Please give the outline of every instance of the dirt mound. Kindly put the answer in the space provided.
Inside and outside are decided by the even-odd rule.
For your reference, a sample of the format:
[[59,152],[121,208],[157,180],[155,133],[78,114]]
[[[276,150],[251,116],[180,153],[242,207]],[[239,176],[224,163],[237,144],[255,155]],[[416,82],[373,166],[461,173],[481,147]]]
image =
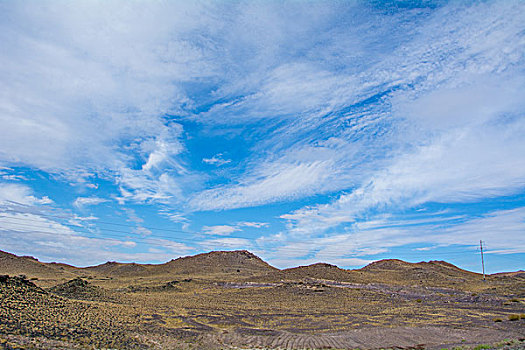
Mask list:
[[80,278],[76,278],[67,282],[56,286],[49,289],[50,292],[70,299],[91,300],[97,301],[98,300],[107,300],[109,296],[107,291],[99,287],[91,285],[90,283]]

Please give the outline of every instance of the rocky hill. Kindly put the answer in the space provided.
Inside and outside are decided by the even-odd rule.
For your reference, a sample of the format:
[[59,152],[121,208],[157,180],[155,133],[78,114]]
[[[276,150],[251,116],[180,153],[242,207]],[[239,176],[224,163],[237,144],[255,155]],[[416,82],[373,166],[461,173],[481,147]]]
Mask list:
[[160,265],[156,268],[160,271],[181,274],[189,274],[216,273],[227,274],[250,275],[263,273],[278,270],[273,267],[252,253],[245,250],[238,250],[236,251],[216,251],[175,259],[165,264]]

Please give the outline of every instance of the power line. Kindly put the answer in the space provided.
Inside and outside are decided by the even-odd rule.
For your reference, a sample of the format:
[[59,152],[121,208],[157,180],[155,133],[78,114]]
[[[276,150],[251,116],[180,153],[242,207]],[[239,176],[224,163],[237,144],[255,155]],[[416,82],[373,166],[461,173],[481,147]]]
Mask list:
[[[11,224],[31,227],[42,228],[42,225],[33,225],[22,223],[7,221],[12,220],[36,222],[41,223],[41,221],[27,218],[16,217],[0,216],[0,218],[4,218],[9,220],[2,220],[3,221]],[[188,243],[195,243],[202,242],[201,240],[185,238],[176,238],[169,236],[163,236],[155,234],[151,234],[146,237],[150,237],[175,241],[180,241]],[[107,232],[121,233],[134,237],[131,239],[140,239],[140,237],[135,236],[139,233],[119,230],[103,228],[102,231]],[[446,256],[453,255],[461,255],[465,252],[429,252],[429,254]],[[60,225],[73,228],[77,232],[93,234],[97,232],[79,230],[77,225],[60,223]],[[301,252],[311,252],[315,249],[310,249],[306,248],[302,249],[296,248],[287,248],[288,251]],[[256,240],[250,238],[234,236],[225,236],[222,238],[231,238],[244,239],[252,242]],[[424,253],[406,252],[401,255],[423,256],[426,254]],[[286,244],[301,243],[306,243],[303,241],[287,241]],[[120,236],[112,235],[116,237],[129,238]],[[217,240],[221,238],[213,238]]]
[[[220,235],[208,234],[208,233],[192,231],[172,230],[165,229],[165,231],[173,232],[178,233],[183,233],[191,235],[202,236],[222,236]],[[0,215],[0,218],[12,219],[16,220],[25,221],[37,222],[41,223],[41,221],[23,217],[9,216],[4,216]],[[98,228],[105,231],[114,232],[118,232],[130,234],[139,234],[141,233],[104,228]],[[58,224],[76,229],[81,226],[69,223],[57,222]],[[173,239],[173,236],[163,236],[156,234],[149,234],[147,235],[167,239]],[[115,226],[119,226],[137,228],[137,227],[132,225],[118,224],[114,224]],[[250,239],[245,237],[235,236],[228,235],[228,239],[229,238]],[[24,214],[41,215],[39,214],[27,213],[23,212],[18,212],[16,213]],[[143,226],[139,226],[143,228],[148,228]]]
[[[128,234],[126,236],[115,234],[104,233],[104,237],[96,236],[94,232],[81,230],[78,229],[73,232],[86,234],[90,236],[81,236],[67,235],[68,237],[75,238],[86,238],[100,240],[104,240],[113,242],[117,241],[123,243],[117,239],[138,241],[144,243],[157,246],[165,247],[170,244],[165,242],[161,243],[155,243],[155,239],[164,239],[154,235],[146,237],[135,237],[137,236],[130,237],[130,235],[135,235],[135,233],[117,230],[111,230],[112,232]],[[187,243],[204,245],[202,243],[209,245],[232,247],[238,247],[238,244],[236,244],[225,242],[214,242],[214,240],[204,241],[200,241],[189,239],[181,239],[171,240],[169,241],[176,244],[180,241]],[[316,253],[314,249],[285,248],[287,252],[293,252]],[[33,228],[42,228],[42,226],[28,224],[15,222],[6,222],[10,224],[19,226]],[[437,255],[451,256],[458,255],[464,255],[464,252],[455,252],[443,253],[436,252],[438,253],[430,253],[432,256]],[[43,231],[39,230],[31,230],[31,232],[47,235],[57,236],[56,232]],[[400,253],[397,255],[408,256],[414,256],[423,257],[424,254],[411,252],[406,253]],[[331,254],[323,254],[323,256],[330,257],[332,256],[337,257],[341,257],[341,253],[335,253]]]
[[[161,243],[155,243],[155,240],[160,240],[160,238],[155,237],[151,238],[143,237],[134,237],[132,238],[120,235],[104,234],[105,237],[94,236],[92,232],[79,230],[75,230],[74,233],[81,233],[86,234],[89,236],[81,235],[61,235],[70,238],[85,238],[115,242],[126,243],[125,241],[120,241],[117,239],[132,239],[135,241],[140,241],[152,245],[164,247],[168,246],[167,242]],[[46,235],[51,235],[57,237],[57,232],[52,232],[36,230],[32,230],[29,232],[36,233]],[[229,246],[234,247],[239,246],[234,244],[226,242],[216,242],[221,246]],[[11,224],[20,226],[29,227],[37,227],[39,226],[17,223],[11,223]],[[207,241],[211,246],[214,242]],[[176,241],[169,241],[172,243],[179,243]],[[106,238],[111,237],[113,238]],[[14,231],[20,233],[20,232]]]
[[[80,217],[70,216],[61,216],[57,215],[45,214],[38,212],[37,213],[33,212],[19,211],[11,209],[5,212],[11,212],[21,214],[27,214],[36,215],[44,217],[55,218],[63,219],[76,220],[80,219]],[[154,227],[139,225],[140,227],[151,230],[164,231],[178,233],[189,233],[198,234],[198,232],[194,232],[185,230],[182,230],[163,228]],[[99,223],[109,225],[127,227],[135,227],[138,225],[133,225],[127,224],[102,221],[97,218],[96,222]]]
[[[138,233],[120,230],[103,228],[104,236],[109,237],[113,237],[114,239],[107,239],[97,236],[78,236],[93,239],[115,241],[115,239],[123,239],[138,241],[153,245],[164,246],[168,244],[156,244],[151,241],[158,239],[164,239],[174,243],[181,242],[192,244],[198,244],[202,246],[202,243],[213,244],[218,242],[217,246],[238,247],[238,244],[216,241],[222,239],[220,238],[214,238],[206,241],[187,238],[176,238],[169,236],[163,236],[155,234],[151,234],[144,237],[137,237]],[[395,255],[420,257],[431,256],[447,256],[464,255],[464,252],[429,252],[427,253],[410,251],[397,253]],[[41,221],[24,217],[4,216],[0,216],[0,218],[9,219],[2,222],[25,227],[33,227],[43,229],[42,225],[33,225],[25,223],[7,221],[12,220],[35,222],[41,223]],[[314,248],[292,248],[284,246],[285,250],[291,252],[301,252],[314,254],[320,252]],[[80,230],[77,225],[70,224],[56,223],[64,226],[73,228],[73,232],[93,235],[97,232]],[[250,238],[242,237],[226,236],[222,238],[236,238],[247,240],[252,244],[255,240]],[[32,232],[43,234],[55,235],[58,233],[38,230],[32,230]],[[283,244],[306,243],[305,241],[287,241]],[[118,235],[113,235],[105,232],[121,233],[128,236]],[[125,225],[115,224],[118,226],[125,226],[134,227],[131,225]],[[31,214],[33,213],[17,212],[23,214]],[[323,255],[328,257],[332,254],[325,254]],[[337,254],[337,257],[341,257],[341,254]],[[179,231],[185,233],[190,233],[185,231]],[[201,233],[199,235],[205,235]]]

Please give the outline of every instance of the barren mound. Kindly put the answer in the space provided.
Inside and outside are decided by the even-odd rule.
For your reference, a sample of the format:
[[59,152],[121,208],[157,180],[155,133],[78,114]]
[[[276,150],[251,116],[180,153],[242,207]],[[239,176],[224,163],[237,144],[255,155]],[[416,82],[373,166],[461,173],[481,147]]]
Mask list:
[[103,300],[107,299],[108,295],[106,291],[99,287],[91,285],[90,283],[80,278],[76,278],[67,282],[56,286],[49,289],[49,291],[53,293],[70,299],[93,300]]

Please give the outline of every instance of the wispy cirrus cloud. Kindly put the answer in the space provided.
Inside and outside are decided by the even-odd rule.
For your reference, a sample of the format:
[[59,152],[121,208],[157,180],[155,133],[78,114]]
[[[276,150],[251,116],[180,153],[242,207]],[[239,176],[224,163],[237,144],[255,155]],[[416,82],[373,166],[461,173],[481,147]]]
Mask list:
[[82,209],[88,206],[95,206],[102,203],[108,202],[108,200],[103,198],[97,197],[79,197],[74,201],[73,205],[78,208]]

